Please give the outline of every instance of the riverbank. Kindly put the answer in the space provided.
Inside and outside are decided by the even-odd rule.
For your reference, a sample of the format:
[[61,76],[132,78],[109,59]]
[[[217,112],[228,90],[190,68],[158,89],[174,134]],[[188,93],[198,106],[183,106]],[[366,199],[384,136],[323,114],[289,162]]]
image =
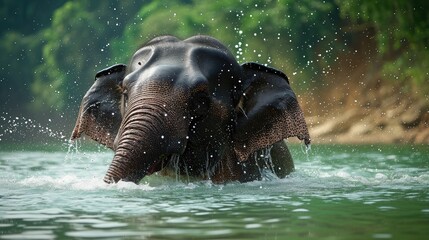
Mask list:
[[413,97],[409,92],[403,91],[399,88],[387,85],[372,89],[360,89],[357,94],[345,100],[345,104],[323,115],[318,114],[313,116],[307,116],[306,119],[313,143],[333,143],[356,144],[389,143],[416,144],[429,144],[429,101],[421,97]]

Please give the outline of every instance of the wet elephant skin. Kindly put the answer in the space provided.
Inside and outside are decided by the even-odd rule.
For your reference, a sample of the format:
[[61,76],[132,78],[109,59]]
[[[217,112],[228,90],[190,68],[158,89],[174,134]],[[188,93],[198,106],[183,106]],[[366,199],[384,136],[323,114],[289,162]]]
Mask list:
[[263,171],[267,170],[280,177],[284,177],[294,169],[293,161],[287,146],[283,140],[290,137],[297,137],[310,145],[310,138],[302,111],[286,75],[281,71],[256,63],[239,64],[228,49],[221,43],[212,37],[199,35],[182,40],[172,36],[162,36],[154,39],[145,44],[135,52],[128,65],[117,64],[102,70],[96,74],[94,83],[83,98],[75,127],[72,133],[73,140],[85,135],[98,142],[112,149],[115,153],[104,179],[109,184],[120,180],[138,183],[145,176],[156,172],[182,174],[199,179],[210,179],[215,182],[238,181],[250,181],[262,178]]

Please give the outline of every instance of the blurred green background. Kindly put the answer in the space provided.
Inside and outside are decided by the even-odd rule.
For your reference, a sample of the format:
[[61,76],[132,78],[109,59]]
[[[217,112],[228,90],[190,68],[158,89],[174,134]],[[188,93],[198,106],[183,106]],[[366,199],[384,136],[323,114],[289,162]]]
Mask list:
[[[409,0],[380,1],[372,0],[328,0],[324,1],[308,0],[246,0],[234,1],[228,0],[206,1],[200,0],[92,1],[41,0],[37,1],[1,0],[0,5],[0,62],[0,113],[5,120],[19,116],[31,119],[68,132],[73,126],[81,98],[92,83],[97,71],[115,63],[126,63],[137,47],[158,35],[169,34],[184,38],[197,34],[208,34],[224,42],[236,56],[239,62],[253,61],[279,68],[289,76],[292,86],[301,99],[307,116],[324,115],[344,100],[327,93],[338,92],[354,95],[362,94],[362,90],[354,90],[361,85],[374,86],[381,82],[398,87],[414,99],[427,99],[429,92],[429,24],[429,1]],[[366,70],[358,71],[363,65]]]

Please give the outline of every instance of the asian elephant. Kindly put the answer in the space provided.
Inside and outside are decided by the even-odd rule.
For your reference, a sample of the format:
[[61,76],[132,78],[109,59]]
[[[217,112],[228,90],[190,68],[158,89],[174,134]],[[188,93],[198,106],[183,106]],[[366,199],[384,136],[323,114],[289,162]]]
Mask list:
[[96,74],[94,83],[83,98],[76,124],[71,136],[71,140],[79,138],[83,132],[92,139],[114,150],[115,154],[103,181],[110,184],[120,180],[138,183],[143,177],[159,171],[166,173],[170,170],[201,179],[210,179],[214,182],[239,181],[243,182],[261,179],[264,170],[283,178],[294,169],[293,160],[283,139],[290,137],[297,137],[308,145],[310,138],[305,120],[296,97],[289,84],[287,76],[281,71],[255,63],[238,64],[231,52],[221,43],[212,37],[199,35],[182,41],[172,36],[162,36],[151,40],[135,52],[128,66],[120,64],[102,70]]

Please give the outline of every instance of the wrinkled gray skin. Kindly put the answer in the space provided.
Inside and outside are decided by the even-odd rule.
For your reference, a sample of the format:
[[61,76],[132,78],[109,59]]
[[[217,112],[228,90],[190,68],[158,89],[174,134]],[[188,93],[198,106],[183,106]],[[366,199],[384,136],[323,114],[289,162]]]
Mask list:
[[182,41],[172,36],[162,36],[152,40],[136,51],[128,66],[118,64],[98,72],[93,85],[83,98],[78,118],[71,139],[80,138],[82,133],[115,151],[114,157],[104,179],[108,184],[123,180],[137,183],[145,176],[160,171],[164,173],[176,172],[200,179],[210,179],[215,182],[236,181],[249,181],[261,178],[261,168],[270,171],[280,177],[284,177],[294,169],[293,160],[283,139],[290,137],[297,137],[309,145],[310,139],[303,115],[285,74],[277,70],[254,63],[247,63],[239,65],[226,47],[215,39],[207,36],[195,36]]

